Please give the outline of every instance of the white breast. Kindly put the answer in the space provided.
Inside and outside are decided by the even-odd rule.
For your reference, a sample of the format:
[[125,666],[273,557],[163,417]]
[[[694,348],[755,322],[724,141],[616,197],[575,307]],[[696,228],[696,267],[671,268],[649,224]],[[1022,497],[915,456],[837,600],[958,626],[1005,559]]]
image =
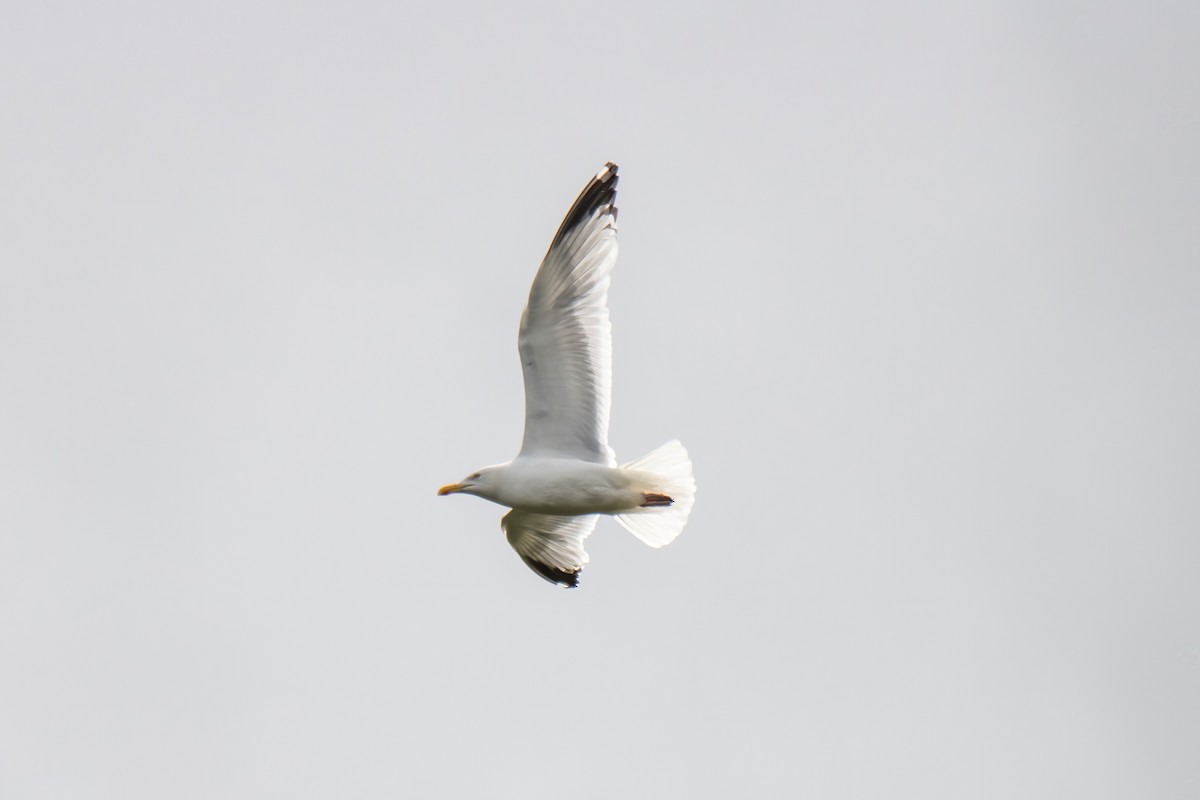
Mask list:
[[634,487],[631,476],[619,469],[572,459],[544,458],[519,458],[506,467],[496,501],[513,508],[536,513],[569,516],[600,513],[612,514],[638,507],[642,500],[640,491]]

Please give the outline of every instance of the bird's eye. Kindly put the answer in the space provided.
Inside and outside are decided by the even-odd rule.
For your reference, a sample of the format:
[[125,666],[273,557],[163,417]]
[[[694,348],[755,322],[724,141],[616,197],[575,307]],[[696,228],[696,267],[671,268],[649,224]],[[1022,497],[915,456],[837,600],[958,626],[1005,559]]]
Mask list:
[[477,472],[472,474],[468,477],[469,480],[473,480],[477,479],[481,477],[481,474]]

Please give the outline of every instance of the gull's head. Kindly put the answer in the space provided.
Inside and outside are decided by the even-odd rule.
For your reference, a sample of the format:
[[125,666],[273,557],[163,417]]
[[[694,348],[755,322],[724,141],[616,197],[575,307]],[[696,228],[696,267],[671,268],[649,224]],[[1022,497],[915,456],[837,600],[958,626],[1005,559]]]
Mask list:
[[460,482],[447,485],[439,488],[437,494],[441,496],[458,493],[470,494],[486,497],[494,491],[497,474],[502,465],[483,468],[470,474]]

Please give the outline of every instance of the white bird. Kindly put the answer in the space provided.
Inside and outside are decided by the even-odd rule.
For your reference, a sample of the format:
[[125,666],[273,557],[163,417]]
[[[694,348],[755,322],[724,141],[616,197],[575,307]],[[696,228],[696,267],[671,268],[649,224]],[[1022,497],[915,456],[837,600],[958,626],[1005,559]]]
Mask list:
[[655,549],[671,543],[683,529],[694,502],[695,485],[688,453],[679,441],[671,441],[639,459],[619,467],[607,442],[611,391],[611,330],[607,301],[610,273],[617,259],[616,210],[617,165],[609,162],[584,188],[562,222],[536,274],[520,326],[518,344],[524,374],[526,409],[524,440],[518,456],[510,462],[482,468],[459,482],[441,487],[437,494],[470,493],[512,509],[500,521],[509,542],[527,565],[546,580],[573,588],[588,557],[583,542],[596,526],[597,514],[610,515],[641,541]]

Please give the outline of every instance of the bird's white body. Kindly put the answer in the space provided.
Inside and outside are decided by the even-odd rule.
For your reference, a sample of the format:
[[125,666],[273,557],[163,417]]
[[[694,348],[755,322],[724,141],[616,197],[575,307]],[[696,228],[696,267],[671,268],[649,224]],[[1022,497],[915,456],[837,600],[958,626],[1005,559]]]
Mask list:
[[496,470],[493,490],[477,492],[478,496],[511,508],[534,513],[562,516],[629,513],[640,507],[644,501],[643,493],[657,491],[657,483],[652,476],[642,472],[563,458],[532,458],[517,459]]
[[518,341],[526,392],[526,423],[521,451],[513,461],[479,470],[459,483],[441,487],[439,494],[470,493],[514,509],[501,520],[509,542],[529,567],[549,581],[574,588],[587,555],[582,543],[594,529],[597,514],[613,515],[621,525],[651,547],[662,547],[675,539],[684,527],[694,501],[695,486],[688,453],[678,441],[671,441],[640,459],[619,467],[607,442],[611,390],[611,334],[607,301],[609,276],[617,256],[616,215],[617,166],[610,162],[587,184],[566,215],[536,275],[521,322]]

